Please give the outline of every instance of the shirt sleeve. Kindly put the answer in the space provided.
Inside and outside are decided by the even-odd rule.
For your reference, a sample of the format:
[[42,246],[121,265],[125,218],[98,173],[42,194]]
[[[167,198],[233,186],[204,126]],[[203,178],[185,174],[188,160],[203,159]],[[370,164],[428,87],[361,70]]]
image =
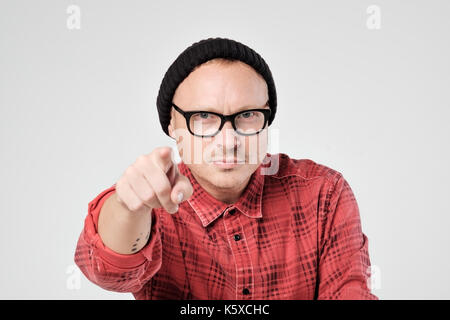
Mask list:
[[371,293],[369,286],[370,274],[370,262],[368,250],[368,238],[362,231],[358,205],[351,188],[346,180],[340,175],[335,185],[329,188],[326,195],[322,211],[319,218],[321,220],[319,265],[318,283],[318,299],[331,300],[337,299],[342,300],[378,300],[378,297]]
[[149,279],[154,276],[161,267],[162,257],[161,232],[159,217],[153,209],[151,213],[152,217],[151,230],[148,242],[139,252],[132,254],[120,254],[105,246],[98,233],[98,217],[102,206],[108,197],[112,195],[115,191],[115,184],[103,191],[93,200],[88,205],[88,212],[84,222],[84,227],[78,239],[74,257],[74,260],[84,275],[93,283],[109,291],[122,292],[135,292],[140,291]]

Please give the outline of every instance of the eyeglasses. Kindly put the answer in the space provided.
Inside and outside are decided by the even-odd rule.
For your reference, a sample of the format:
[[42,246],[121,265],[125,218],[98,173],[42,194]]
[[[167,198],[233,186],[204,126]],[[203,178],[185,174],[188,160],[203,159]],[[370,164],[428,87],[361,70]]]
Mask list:
[[218,113],[207,111],[184,111],[173,103],[171,104],[177,111],[183,115],[186,120],[186,124],[190,133],[195,136],[202,137],[211,137],[217,135],[223,127],[226,121],[231,121],[233,128],[239,135],[248,136],[254,135],[259,133],[266,127],[271,111],[270,109],[253,109],[245,110],[229,115],[223,115]]

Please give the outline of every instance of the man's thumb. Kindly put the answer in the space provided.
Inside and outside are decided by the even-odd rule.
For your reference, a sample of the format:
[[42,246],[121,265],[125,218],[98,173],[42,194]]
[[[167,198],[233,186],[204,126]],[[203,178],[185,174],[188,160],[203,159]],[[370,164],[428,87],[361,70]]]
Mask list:
[[174,186],[173,186],[171,194],[171,198],[173,202],[178,204],[190,198],[193,192],[193,188],[189,180],[186,176],[179,174],[176,178]]

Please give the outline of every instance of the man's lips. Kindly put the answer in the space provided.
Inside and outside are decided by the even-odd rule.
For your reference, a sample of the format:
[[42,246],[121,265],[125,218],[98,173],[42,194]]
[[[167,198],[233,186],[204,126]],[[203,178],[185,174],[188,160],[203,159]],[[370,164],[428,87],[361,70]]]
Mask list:
[[232,164],[237,163],[243,163],[246,161],[238,159],[234,158],[235,159],[216,159],[209,162],[216,163]]
[[219,168],[224,169],[231,169],[236,167],[245,163],[245,161],[239,159],[233,158],[235,159],[220,159],[212,160],[210,163]]
[[223,162],[213,162],[213,165],[219,168],[224,169],[230,169],[234,168],[243,164],[244,163],[233,163],[227,162],[229,163]]

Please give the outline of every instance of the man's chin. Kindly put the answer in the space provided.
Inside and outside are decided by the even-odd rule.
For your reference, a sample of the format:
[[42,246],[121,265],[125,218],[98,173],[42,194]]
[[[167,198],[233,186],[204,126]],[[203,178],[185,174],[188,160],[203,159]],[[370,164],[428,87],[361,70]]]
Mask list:
[[254,170],[253,165],[247,164],[239,164],[228,169],[227,166],[219,166],[209,163],[206,167],[204,166],[199,167],[195,170],[202,180],[206,180],[210,184],[214,185],[218,188],[227,189],[233,189],[245,182]]
[[205,178],[218,187],[227,188],[234,187],[241,182],[243,175],[243,171],[236,167],[227,169],[225,168],[220,168],[212,166],[206,173]]
[[240,185],[242,183],[240,180],[234,179],[230,179],[230,177],[225,178],[221,178],[217,176],[213,178],[208,181],[217,188],[219,189],[228,190],[232,190],[236,188],[236,186]]

